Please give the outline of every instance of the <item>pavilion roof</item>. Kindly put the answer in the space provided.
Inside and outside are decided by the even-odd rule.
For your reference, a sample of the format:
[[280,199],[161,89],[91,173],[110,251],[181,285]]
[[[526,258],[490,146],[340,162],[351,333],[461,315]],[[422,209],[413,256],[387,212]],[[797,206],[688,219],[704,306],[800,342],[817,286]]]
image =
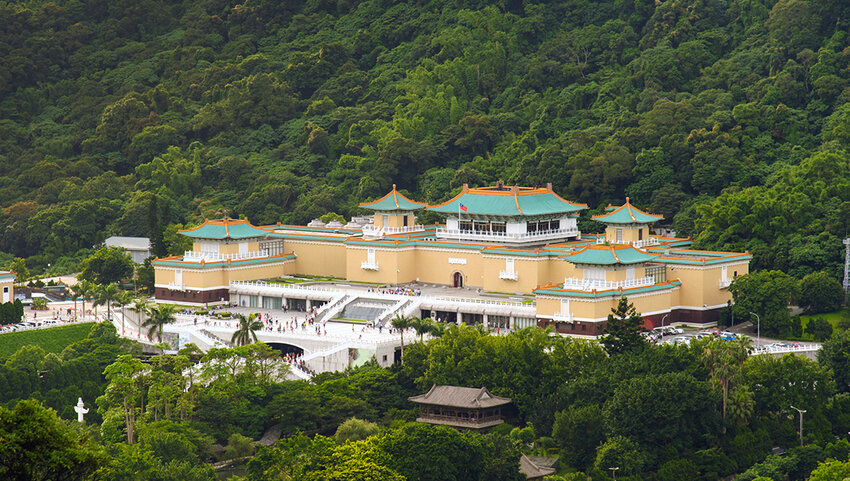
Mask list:
[[178,231],[182,234],[192,238],[221,240],[226,239],[242,239],[262,237],[268,236],[269,232],[251,225],[246,219],[232,219],[227,218],[216,220],[207,220],[201,225],[195,228]]
[[[505,186],[500,183],[495,186],[478,188],[469,188],[465,184],[461,193],[445,203],[428,206],[427,209],[445,214],[458,214],[504,216],[532,216],[576,213],[587,208],[586,204],[579,204],[568,201],[554,193],[550,184],[545,188],[510,186]],[[460,205],[466,206],[467,211],[460,211]]]
[[392,190],[384,196],[377,200],[371,202],[361,203],[360,207],[378,211],[410,211],[424,208],[427,204],[414,201],[407,198],[396,190],[396,186],[394,183]]
[[635,264],[647,262],[659,257],[626,244],[618,244],[606,245],[602,245],[590,245],[574,253],[560,256],[571,263],[580,264],[609,265],[622,265]]
[[511,402],[510,398],[494,396],[484,387],[478,388],[438,385],[435,384],[427,393],[407,398],[414,403],[465,408],[486,408],[504,405]]
[[621,206],[617,207],[610,205],[606,208],[607,214],[592,216],[592,219],[607,224],[646,224],[653,223],[660,220],[663,220],[663,216],[657,215],[649,214],[631,205],[628,196],[625,203]]

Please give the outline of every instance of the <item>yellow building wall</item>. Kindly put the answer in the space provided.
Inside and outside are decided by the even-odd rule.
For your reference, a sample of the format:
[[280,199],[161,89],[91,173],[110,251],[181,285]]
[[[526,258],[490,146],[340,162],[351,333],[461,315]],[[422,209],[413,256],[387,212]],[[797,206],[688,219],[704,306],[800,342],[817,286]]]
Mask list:
[[[605,236],[606,240],[610,243],[617,243],[617,236],[616,234],[618,229],[622,229],[622,243],[634,242],[641,240],[645,240],[649,238],[649,227],[647,226],[634,227],[624,226],[616,226],[612,225],[606,227]],[[642,239],[640,233],[642,230]]]
[[[705,266],[686,266],[667,264],[667,279],[679,278],[682,282],[680,303],[683,307],[702,308],[722,305],[733,299],[727,288],[721,289],[719,283],[722,276],[722,265],[717,264]],[[748,262],[727,265],[727,278],[732,279],[736,270],[738,276],[748,273]]]
[[294,252],[297,257],[293,266],[287,268],[287,273],[319,276],[346,277],[346,269],[345,246],[340,242],[322,242],[293,240],[287,239],[284,242],[284,248],[286,252]]
[[[242,268],[218,268],[192,269],[188,266],[182,269],[182,285],[187,289],[200,289],[227,286],[233,281],[242,281],[266,279],[277,277],[285,274],[285,264],[283,260],[273,263]],[[155,273],[155,284],[160,285],[165,285],[175,282],[175,271],[171,269],[156,268]],[[292,261],[285,261],[289,264],[295,263]]]
[[362,269],[362,263],[368,260],[368,248],[352,247],[348,247],[345,251],[346,255],[345,266],[346,271],[345,278],[351,281],[380,283],[383,284],[392,284],[399,283],[400,274],[399,253],[396,249],[383,250],[375,246],[375,261],[378,265],[378,270],[366,269]]
[[8,288],[8,293],[6,293],[7,302],[10,302],[14,301],[14,279],[10,279],[7,281],[0,281],[0,302],[3,298],[3,290]]
[[[454,272],[460,272],[464,280],[464,286],[483,287],[484,283],[483,260],[480,251],[450,251],[418,249],[418,254],[417,264],[419,272],[418,276],[421,282],[452,285]],[[467,264],[455,264],[449,263],[449,259],[465,259]]]
[[173,283],[174,281],[174,271],[155,267],[155,284],[163,285]]
[[[598,298],[583,298],[579,297],[571,298],[569,308],[575,320],[584,320],[603,321],[617,307],[620,297],[619,293],[608,297]],[[651,293],[640,293],[630,296],[626,295],[627,299],[635,306],[636,311],[645,316],[667,311],[673,306],[677,305],[679,300],[679,289],[672,288]],[[537,314],[544,317],[550,317],[557,313],[561,312],[561,298],[538,297],[537,302]]]
[[[509,256],[501,257],[492,257],[488,256],[482,258],[483,274],[483,289],[487,291],[507,293],[519,292],[525,294],[529,294],[539,286],[539,268],[544,268],[549,262],[548,258],[539,260],[535,258]],[[500,273],[506,270],[506,258],[514,258],[514,271],[517,275],[517,280],[500,279]]]

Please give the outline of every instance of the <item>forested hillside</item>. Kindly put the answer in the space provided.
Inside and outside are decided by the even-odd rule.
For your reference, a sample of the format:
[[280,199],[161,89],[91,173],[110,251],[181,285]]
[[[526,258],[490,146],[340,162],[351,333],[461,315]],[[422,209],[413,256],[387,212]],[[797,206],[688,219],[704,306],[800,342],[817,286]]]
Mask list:
[[434,202],[449,198],[464,183],[481,186],[499,180],[531,186],[552,182],[557,193],[596,209],[629,195],[634,203],[672,219],[679,234],[693,235],[699,248],[751,250],[754,268],[778,268],[798,277],[822,269],[839,276],[842,239],[850,222],[850,47],[850,3],[843,0],[572,0],[545,2],[436,0],[430,2],[227,0],[55,0],[0,3],[0,208],[0,252],[26,258],[36,271],[51,263],[67,264],[108,235],[148,235],[156,228],[196,222],[211,216],[245,216],[255,223],[302,223],[331,211],[347,216],[358,213],[358,203],[386,193],[394,183],[418,200]]

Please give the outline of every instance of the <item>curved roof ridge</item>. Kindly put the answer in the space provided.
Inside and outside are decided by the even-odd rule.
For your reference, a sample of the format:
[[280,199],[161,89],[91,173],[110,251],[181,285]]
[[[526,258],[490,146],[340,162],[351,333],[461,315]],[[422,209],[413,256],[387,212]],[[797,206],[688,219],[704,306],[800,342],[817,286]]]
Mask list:
[[603,223],[622,224],[646,224],[658,221],[664,219],[663,215],[650,214],[639,209],[630,203],[630,198],[626,196],[626,202],[617,208],[610,204],[606,208],[607,213],[593,216],[590,218]]
[[374,201],[360,203],[359,207],[375,210],[413,210],[426,207],[428,203],[418,202],[410,199],[398,192],[396,184],[392,184],[392,190],[380,198]]

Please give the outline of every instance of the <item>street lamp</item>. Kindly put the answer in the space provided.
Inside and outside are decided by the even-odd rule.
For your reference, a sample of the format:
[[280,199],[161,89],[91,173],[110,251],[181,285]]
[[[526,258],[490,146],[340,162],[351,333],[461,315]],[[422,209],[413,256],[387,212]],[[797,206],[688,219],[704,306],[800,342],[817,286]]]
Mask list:
[[789,407],[796,410],[800,415],[800,425],[799,430],[800,444],[802,447],[803,443],[803,414],[807,412],[806,410],[802,410],[797,408],[792,405]]
[[669,312],[662,317],[661,323],[661,327],[664,327],[664,320],[669,316]]
[[612,471],[612,480],[614,480],[616,479],[615,474],[615,472],[620,468],[618,467],[611,467],[608,469]]
[[757,348],[760,347],[760,319],[759,315],[753,312],[750,312],[750,314],[756,316],[757,318]]

